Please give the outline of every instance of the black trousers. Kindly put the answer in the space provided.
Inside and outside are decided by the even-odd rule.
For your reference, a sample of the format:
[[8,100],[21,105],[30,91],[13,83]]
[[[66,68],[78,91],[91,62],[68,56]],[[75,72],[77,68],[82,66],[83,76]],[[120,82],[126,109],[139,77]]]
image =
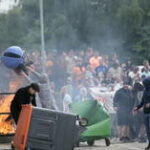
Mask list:
[[17,108],[15,105],[11,104],[11,115],[13,118],[16,124],[17,125],[19,117],[21,110],[22,109]]
[[145,122],[146,131],[149,143],[150,143],[150,114],[148,113],[149,114],[144,114],[144,118]]

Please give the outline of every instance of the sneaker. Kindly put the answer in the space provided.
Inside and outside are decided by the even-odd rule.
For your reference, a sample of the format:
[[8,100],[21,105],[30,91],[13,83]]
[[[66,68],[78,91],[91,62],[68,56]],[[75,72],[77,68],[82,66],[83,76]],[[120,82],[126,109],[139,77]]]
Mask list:
[[124,137],[122,137],[118,140],[123,141],[124,139]]
[[124,137],[122,141],[123,143],[127,143],[134,142],[134,140],[132,140],[128,137]]
[[128,143],[129,141],[130,140],[126,137],[123,137],[122,142],[124,143]]
[[147,141],[145,137],[140,137],[138,140],[139,143],[146,143],[146,141]]

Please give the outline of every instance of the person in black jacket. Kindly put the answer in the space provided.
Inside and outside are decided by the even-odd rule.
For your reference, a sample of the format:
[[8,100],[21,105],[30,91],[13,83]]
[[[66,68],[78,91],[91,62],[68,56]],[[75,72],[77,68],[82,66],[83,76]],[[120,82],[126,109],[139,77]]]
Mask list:
[[145,88],[141,103],[133,110],[136,111],[137,111],[143,107],[144,109],[144,117],[146,129],[148,139],[149,143],[146,149],[145,147],[145,150],[150,150],[150,77],[148,78],[146,78],[143,82],[143,84]]
[[35,99],[36,93],[40,91],[38,84],[34,83],[32,83],[32,84],[26,87],[22,88],[17,91],[13,100],[12,101],[10,109],[11,111],[11,115],[13,118],[16,124],[18,123],[18,121],[21,110],[22,105],[30,104],[34,106],[36,106],[36,97]]
[[116,110],[116,114],[118,123],[120,140],[124,142],[130,141],[129,134],[130,136],[129,128],[131,124],[132,120],[132,112],[134,105],[134,100],[132,92],[132,88],[131,87],[127,81],[125,81],[123,87],[116,92],[113,103],[114,103],[114,109]]
[[[140,143],[144,143],[146,142],[145,133],[144,118],[143,116],[144,114],[142,110],[140,110],[139,113],[134,113],[133,111],[133,116],[134,116],[133,118],[134,122],[131,126],[132,131],[132,135],[136,140],[138,136],[138,142]],[[133,93],[134,101],[135,101],[134,106],[136,106],[140,104],[143,94],[144,90],[144,86],[139,82],[135,82],[134,85],[132,92]]]

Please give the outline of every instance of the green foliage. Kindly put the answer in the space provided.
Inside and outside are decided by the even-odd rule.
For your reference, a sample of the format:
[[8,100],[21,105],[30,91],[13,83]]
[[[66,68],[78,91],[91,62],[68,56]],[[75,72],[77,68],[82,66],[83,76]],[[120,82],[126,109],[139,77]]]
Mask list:
[[1,49],[5,48],[11,45],[18,45],[22,44],[22,41],[20,37],[21,37],[23,36],[22,32],[19,32],[24,30],[24,27],[22,18],[19,13],[20,11],[20,9],[19,8],[15,8],[12,10],[7,14],[1,14],[0,17],[0,44],[1,42],[0,47]]
[[[68,0],[44,0],[44,18],[45,36],[46,50],[54,49],[63,50],[72,48],[77,49],[86,47],[91,46],[105,53],[110,53],[110,51],[114,51],[119,52],[121,56],[125,56],[130,57],[135,59],[132,59],[139,62],[145,59],[149,59],[150,55],[149,51],[150,45],[150,0]],[[0,49],[2,50],[11,45],[19,45],[27,49],[32,50],[36,49],[40,50],[40,31],[39,8],[39,0],[20,0],[20,4],[16,7],[15,7],[6,14],[0,14]]]

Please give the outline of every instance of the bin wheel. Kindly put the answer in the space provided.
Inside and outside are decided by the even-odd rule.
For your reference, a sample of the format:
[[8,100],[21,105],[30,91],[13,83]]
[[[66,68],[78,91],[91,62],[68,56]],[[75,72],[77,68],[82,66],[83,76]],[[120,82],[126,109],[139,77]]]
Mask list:
[[76,147],[80,147],[80,142],[77,142],[76,145]]
[[88,146],[93,146],[95,142],[94,143],[94,139],[93,141],[87,141]]
[[111,143],[109,138],[105,138],[105,140],[106,146],[110,146]]
[[15,148],[13,144],[11,144],[11,150],[15,150]]
[[70,150],[74,150],[75,148],[74,147]]

